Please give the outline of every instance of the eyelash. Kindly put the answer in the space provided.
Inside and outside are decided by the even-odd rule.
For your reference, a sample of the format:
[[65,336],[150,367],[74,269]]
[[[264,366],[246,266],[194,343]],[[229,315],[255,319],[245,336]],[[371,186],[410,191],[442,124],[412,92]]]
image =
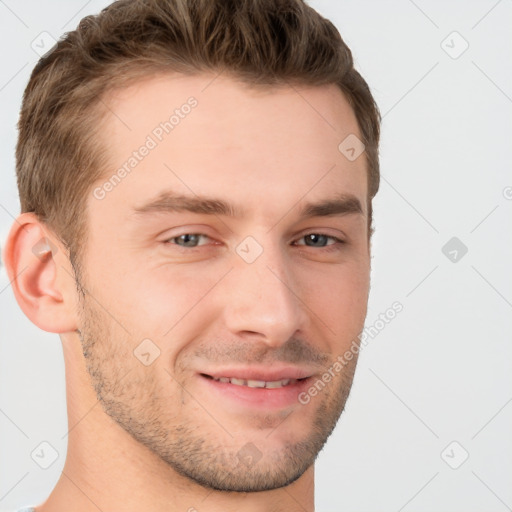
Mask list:
[[[300,246],[305,247],[310,247],[314,249],[320,249],[327,252],[329,251],[338,250],[342,247],[339,247],[347,242],[337,237],[323,233],[319,232],[312,232],[302,235],[298,240],[303,239],[311,235],[316,235],[323,236],[327,238],[335,241],[335,243],[331,244],[321,247],[309,246],[305,244],[300,244]],[[178,239],[183,236],[192,235],[210,238],[209,236],[201,233],[195,233],[191,232],[189,233],[185,233],[170,238],[163,241],[164,244],[175,245],[181,249],[186,250],[194,250],[199,249],[201,245],[193,247],[182,246],[172,242],[173,241]]]

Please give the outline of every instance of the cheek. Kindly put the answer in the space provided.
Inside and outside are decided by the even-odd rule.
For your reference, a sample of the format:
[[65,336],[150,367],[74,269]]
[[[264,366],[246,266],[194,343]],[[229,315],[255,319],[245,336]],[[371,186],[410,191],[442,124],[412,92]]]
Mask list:
[[302,299],[305,304],[315,314],[311,314],[312,321],[318,324],[322,328],[328,331],[339,339],[350,341],[359,334],[362,329],[366,315],[369,287],[369,268],[362,266],[352,266],[347,265],[324,273],[309,273],[303,276],[302,287],[304,291]]
[[189,342],[201,334],[218,316],[218,304],[211,302],[212,291],[222,275],[218,277],[216,271],[201,271],[181,267],[172,269],[171,265],[132,276],[120,275],[116,290],[116,310],[121,320],[131,333],[133,338],[142,340],[148,338],[155,342],[161,352],[162,360],[170,362],[175,359],[177,355]]
[[139,314],[149,319],[162,319],[168,331],[173,325],[182,320],[193,318],[197,313],[197,309],[201,309],[201,304],[215,286],[222,278],[223,272],[216,269],[215,265],[211,264],[193,267],[178,266],[174,267],[170,265],[148,271],[144,279],[139,280],[133,285],[137,290],[137,302],[139,306]]
[[204,298],[219,279],[216,272],[199,272],[192,267],[165,265],[156,268],[146,261],[123,261],[122,258],[112,259],[109,264],[106,257],[103,261],[93,262],[94,275],[90,282],[90,292],[105,309],[117,320],[124,325],[135,336],[148,337],[152,335],[161,337],[184,319],[194,313],[195,307]]

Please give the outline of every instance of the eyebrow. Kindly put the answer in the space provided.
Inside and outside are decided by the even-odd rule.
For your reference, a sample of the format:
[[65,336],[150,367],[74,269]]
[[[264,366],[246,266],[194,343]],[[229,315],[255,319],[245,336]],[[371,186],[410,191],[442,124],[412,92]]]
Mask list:
[[[229,203],[221,199],[202,196],[191,196],[176,194],[172,192],[163,192],[156,198],[140,206],[135,207],[133,211],[137,216],[146,214],[155,213],[188,212],[192,213],[236,217],[243,217],[246,211],[239,205]],[[304,204],[299,211],[300,218],[335,216],[351,214],[363,215],[362,205],[358,198],[351,194],[339,194],[334,197]]]

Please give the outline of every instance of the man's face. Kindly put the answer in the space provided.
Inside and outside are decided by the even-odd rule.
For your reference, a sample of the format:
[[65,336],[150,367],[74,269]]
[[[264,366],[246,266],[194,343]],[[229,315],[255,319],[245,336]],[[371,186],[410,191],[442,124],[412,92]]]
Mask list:
[[[336,86],[252,90],[227,78],[164,76],[133,85],[106,98],[110,110],[101,129],[111,164],[103,179],[94,184],[88,199],[87,215],[89,231],[83,264],[80,334],[91,381],[106,413],[137,440],[181,474],[205,486],[223,490],[257,491],[281,487],[300,477],[313,462],[341,414],[352,383],[356,357],[333,370],[333,362],[348,350],[363,328],[369,288],[369,254],[367,224],[367,182],[365,158],[347,159],[337,147],[350,134],[359,135],[356,119],[346,100]],[[317,384],[331,367],[331,378]]]

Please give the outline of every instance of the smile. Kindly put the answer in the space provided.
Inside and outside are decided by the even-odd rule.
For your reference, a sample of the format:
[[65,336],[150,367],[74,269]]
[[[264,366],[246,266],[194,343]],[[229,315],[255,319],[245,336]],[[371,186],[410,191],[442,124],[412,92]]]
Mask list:
[[248,380],[236,378],[224,377],[214,378],[216,377],[211,377],[213,380],[224,383],[230,383],[239,386],[246,386],[252,388],[263,388],[272,389],[281,388],[290,385],[294,384],[299,380],[295,379],[285,379],[273,381],[253,380]]

